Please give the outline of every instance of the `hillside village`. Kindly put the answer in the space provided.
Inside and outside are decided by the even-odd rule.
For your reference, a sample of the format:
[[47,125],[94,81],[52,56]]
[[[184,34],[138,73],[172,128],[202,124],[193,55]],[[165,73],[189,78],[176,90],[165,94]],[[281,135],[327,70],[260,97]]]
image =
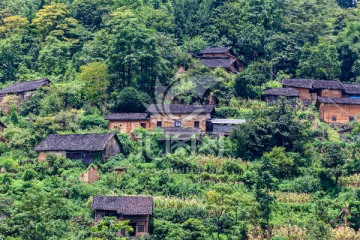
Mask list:
[[0,240],[67,239],[116,240],[135,239],[168,240],[192,240],[319,239],[350,240],[360,238],[360,43],[360,8],[355,0],[310,1],[244,0],[73,0],[41,1],[3,0],[0,4]]

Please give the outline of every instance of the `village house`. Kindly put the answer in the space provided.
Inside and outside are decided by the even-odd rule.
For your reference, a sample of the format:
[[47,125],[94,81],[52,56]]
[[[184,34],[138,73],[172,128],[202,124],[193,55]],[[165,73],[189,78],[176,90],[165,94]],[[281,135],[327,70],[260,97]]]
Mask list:
[[150,219],[153,213],[153,197],[137,196],[94,196],[93,199],[92,208],[94,212],[95,218],[95,224],[99,222],[104,217],[116,217],[119,221],[126,220],[130,220],[130,225],[134,231],[132,232],[123,231],[115,234],[118,236],[141,237],[150,232]]
[[288,87],[290,88],[279,88],[266,90],[264,93],[265,97],[265,101],[271,103],[275,102],[281,97],[285,97],[287,100],[292,101],[298,99],[299,99],[299,93],[296,89],[292,88]]
[[234,53],[230,47],[215,47],[211,48],[206,48],[199,53],[198,57],[201,61],[203,65],[211,69],[219,68],[223,68],[227,71],[233,73],[238,73],[242,71],[243,71],[243,64],[235,57]]
[[319,111],[319,118],[326,123],[335,124],[344,124],[348,122],[354,121],[356,120],[356,116],[360,114],[360,99],[346,98],[336,98],[322,97],[318,97],[318,101],[317,103]]
[[111,130],[118,129],[120,133],[124,133],[129,134],[133,132],[135,128],[143,128],[148,129],[150,128],[149,123],[150,114],[148,113],[111,113],[104,119],[109,120],[109,129]]
[[69,159],[76,160],[80,160],[86,165],[91,164],[94,160],[98,159],[105,160],[120,153],[121,151],[121,144],[117,136],[113,133],[106,133],[104,134],[74,134],[66,135],[52,134],[50,135],[38,145],[35,149],[39,154],[38,158],[40,162],[41,161],[46,160],[47,155],[52,154],[59,156],[63,156]]
[[282,82],[283,89],[284,88],[290,88],[294,89],[298,92],[299,96],[300,99],[307,103],[311,103],[312,101],[316,101],[317,96],[316,93],[312,92],[313,82],[313,80],[307,79],[284,79]]
[[0,91],[0,102],[7,95],[15,95],[19,96],[20,100],[20,101],[24,101],[30,98],[33,92],[44,86],[48,86],[51,82],[49,79],[45,78],[43,79],[35,80],[15,83],[1,90]]
[[313,92],[319,97],[342,98],[340,97],[343,97],[343,92],[344,88],[341,82],[339,81],[318,80],[315,80],[313,81],[312,92]]
[[171,127],[180,128],[195,128],[205,132],[207,120],[211,119],[214,113],[214,105],[194,105],[172,104],[166,104],[162,105],[158,104],[152,104],[148,106],[146,113],[115,113],[109,114],[106,118],[109,122],[109,130],[119,129],[123,133],[132,133],[137,128],[141,127],[147,129],[153,130],[157,128],[167,128]]

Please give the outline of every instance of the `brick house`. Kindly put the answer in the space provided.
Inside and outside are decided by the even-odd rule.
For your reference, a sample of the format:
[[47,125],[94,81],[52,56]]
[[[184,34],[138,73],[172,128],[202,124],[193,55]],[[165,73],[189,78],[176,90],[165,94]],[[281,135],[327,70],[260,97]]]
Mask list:
[[243,71],[243,63],[239,61],[240,60],[235,57],[234,53],[230,47],[215,47],[211,48],[206,48],[201,51],[198,55],[198,57],[201,61],[203,65],[211,69],[214,69],[218,67],[223,68],[227,71],[233,73],[237,73]]
[[102,218],[107,216],[111,217],[115,217],[119,220],[130,220],[130,226],[135,230],[132,232],[128,232],[124,231],[117,233],[118,236],[141,237],[150,232],[150,219],[153,213],[153,197],[137,196],[94,196],[93,199],[92,208],[94,212],[95,220],[95,224],[99,222]]
[[150,128],[149,123],[150,114],[148,113],[111,113],[104,119],[109,120],[110,124],[109,125],[109,129],[112,130],[117,129],[122,133],[130,134],[134,129],[139,128],[143,128],[148,129]]
[[207,120],[211,119],[214,112],[214,105],[196,105],[174,104],[163,105],[159,104],[152,104],[148,107],[147,111],[150,115],[150,129],[154,129],[158,127],[162,128],[171,127],[196,128],[200,129],[205,132]]
[[0,100],[2,100],[4,96],[9,95],[15,95],[19,96],[21,101],[23,101],[29,99],[33,93],[35,91],[42,87],[50,85],[51,81],[49,79],[45,78],[43,79],[33,80],[31,81],[19,82],[12,84],[4,89],[0,90]]
[[41,161],[46,160],[47,155],[52,154],[59,156],[63,156],[69,159],[76,160],[80,160],[86,165],[91,164],[94,160],[99,159],[105,160],[120,153],[121,151],[121,144],[116,134],[112,133],[108,133],[104,134],[73,134],[67,135],[51,134],[36,147],[35,146],[35,151],[39,153],[38,159]]
[[310,103],[311,101],[315,101],[317,97],[316,93],[312,92],[313,80],[307,79],[284,79],[282,82],[283,89],[284,88],[291,88],[296,90],[299,94],[299,98],[305,102]]
[[319,110],[319,118],[326,123],[337,124],[344,124],[350,121],[350,122],[356,120],[356,116],[360,114],[360,99],[346,98],[336,98],[322,97],[318,97],[318,101],[317,103]]

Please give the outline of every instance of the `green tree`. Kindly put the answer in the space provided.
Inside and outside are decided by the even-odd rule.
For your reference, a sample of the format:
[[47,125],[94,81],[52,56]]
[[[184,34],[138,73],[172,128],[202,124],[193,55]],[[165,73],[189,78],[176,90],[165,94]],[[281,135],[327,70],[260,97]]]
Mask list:
[[109,239],[107,240],[117,239],[116,234],[116,232],[119,232],[123,230],[129,232],[133,232],[134,230],[133,228],[129,226],[130,220],[118,221],[117,221],[116,217],[104,217],[103,219],[96,224],[96,226],[91,229],[93,237],[95,237],[95,239]]
[[128,88],[125,88],[119,92],[114,92],[112,95],[112,100],[110,104],[110,108],[115,112],[144,112],[146,108],[145,106],[150,102],[149,98],[146,94],[136,90],[137,89],[130,87],[126,87]]
[[5,39],[1,39],[0,42],[0,78],[1,82],[9,81],[14,80],[16,79],[16,75],[20,64],[22,61],[23,54],[22,50],[24,46],[22,42],[22,40],[21,36],[14,36]]
[[345,155],[344,151],[340,143],[334,142],[327,142],[329,143],[325,143],[322,147],[323,155],[321,159],[321,163],[327,173],[331,175],[335,178],[334,185],[337,186],[338,184],[339,177],[344,173],[344,166],[346,158]]
[[323,42],[315,46],[311,46],[308,43],[302,48],[299,63],[299,68],[297,71],[297,76],[301,78],[322,79],[335,79],[339,76],[340,72],[340,61],[338,61],[338,55],[336,47],[333,43],[329,42]]
[[108,70],[107,66],[103,63],[99,62],[93,62],[81,67],[81,71],[79,75],[80,78],[85,84],[83,92],[90,104],[100,106],[104,104],[107,97],[107,90],[110,84],[109,79]]

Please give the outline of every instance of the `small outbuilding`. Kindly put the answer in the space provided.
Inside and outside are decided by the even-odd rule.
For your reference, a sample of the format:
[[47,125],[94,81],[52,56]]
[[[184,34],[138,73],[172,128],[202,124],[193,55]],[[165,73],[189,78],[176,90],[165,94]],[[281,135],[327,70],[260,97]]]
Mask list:
[[150,126],[150,114],[148,113],[110,113],[105,119],[109,121],[109,129],[112,130],[117,129],[122,133],[130,134],[131,133],[137,128],[141,128],[148,129]]
[[81,160],[84,164],[88,165],[92,163],[96,159],[106,160],[111,157],[121,153],[121,144],[116,134],[112,133],[106,133],[102,134],[72,134],[66,135],[54,134],[50,135],[38,145],[35,149],[39,154],[38,159],[41,161],[46,159],[47,155],[52,154],[59,156],[63,156],[69,159],[76,160]]
[[242,71],[243,71],[243,64],[240,60],[236,58],[234,53],[232,49],[229,47],[212,47],[210,48],[206,48],[201,51],[198,56],[200,59],[203,65],[211,69],[214,69],[218,67],[223,68],[227,71],[233,73],[238,73]]
[[150,232],[150,219],[153,213],[153,198],[145,196],[94,196],[93,198],[92,209],[94,210],[95,218],[95,224],[99,222],[102,218],[107,216],[116,217],[119,221],[126,220],[130,220],[130,225],[134,231],[130,232],[125,231],[116,233],[119,236],[140,237]]
[[270,89],[265,91],[265,101],[271,103],[275,102],[276,101],[281,97],[285,97],[288,100],[294,100],[299,98],[299,93],[296,89],[292,88],[273,88],[275,89]]
[[20,100],[26,100],[31,97],[32,93],[42,87],[47,86],[52,82],[49,79],[45,78],[43,79],[33,80],[31,81],[19,82],[12,84],[4,89],[0,90],[0,99],[2,100],[3,97],[7,95],[16,95],[20,97]]

